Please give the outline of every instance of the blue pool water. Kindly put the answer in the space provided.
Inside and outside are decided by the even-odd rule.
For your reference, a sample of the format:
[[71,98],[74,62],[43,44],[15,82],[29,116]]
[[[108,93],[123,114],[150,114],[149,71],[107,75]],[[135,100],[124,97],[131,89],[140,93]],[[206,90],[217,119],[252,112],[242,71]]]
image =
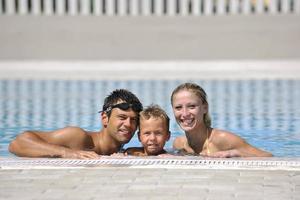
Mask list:
[[[99,81],[93,80],[89,81],[83,80],[0,80],[0,156],[13,156],[7,150],[9,142],[19,133],[25,130],[51,130],[70,125],[96,131],[101,128],[100,117],[97,111],[101,109],[104,97],[116,88],[126,88],[134,92],[141,100],[145,106],[154,103],[158,104],[166,110],[171,119],[171,129],[172,135],[171,139],[167,144],[167,149],[171,149],[173,139],[182,134],[174,119],[169,99],[172,91],[176,86],[188,80],[136,81]],[[234,132],[244,138],[251,144],[271,152],[277,157],[300,157],[300,80],[193,80],[207,90],[210,107],[210,111],[213,121],[213,127],[229,130]],[[140,146],[136,136],[124,147],[133,146]]]

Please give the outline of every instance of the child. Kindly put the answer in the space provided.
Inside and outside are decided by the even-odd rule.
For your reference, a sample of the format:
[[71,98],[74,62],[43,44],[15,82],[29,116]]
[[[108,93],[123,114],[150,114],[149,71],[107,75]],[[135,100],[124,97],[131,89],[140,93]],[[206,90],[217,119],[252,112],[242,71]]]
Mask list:
[[145,109],[141,113],[140,111],[139,128],[138,137],[143,146],[144,147],[132,147],[125,150],[125,155],[142,156],[153,156],[162,155],[167,153],[164,149],[164,144],[168,141],[170,137],[169,124],[170,119],[163,109],[162,109],[157,105],[151,105]]

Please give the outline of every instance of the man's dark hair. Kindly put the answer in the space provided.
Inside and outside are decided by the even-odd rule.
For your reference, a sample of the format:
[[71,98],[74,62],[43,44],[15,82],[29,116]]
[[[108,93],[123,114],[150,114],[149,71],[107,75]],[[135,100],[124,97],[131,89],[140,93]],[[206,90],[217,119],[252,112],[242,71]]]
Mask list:
[[143,108],[142,104],[138,98],[131,92],[125,89],[116,89],[104,99],[104,102],[102,111],[103,111],[107,113],[108,117],[110,117],[111,111],[106,112],[106,109],[107,110],[113,106],[120,102],[128,103],[128,104],[132,105],[134,111],[138,114],[139,114],[139,112],[143,110]]

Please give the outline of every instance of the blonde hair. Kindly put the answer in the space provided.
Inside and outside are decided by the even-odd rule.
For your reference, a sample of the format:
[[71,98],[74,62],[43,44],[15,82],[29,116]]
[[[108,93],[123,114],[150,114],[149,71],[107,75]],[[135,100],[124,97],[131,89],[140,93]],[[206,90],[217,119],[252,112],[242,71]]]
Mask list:
[[139,115],[140,115],[140,121],[141,119],[145,119],[147,120],[151,118],[152,117],[158,119],[158,118],[163,119],[166,123],[167,130],[169,131],[169,126],[170,120],[167,114],[160,106],[151,104],[151,105],[147,107],[142,111],[141,111]]
[[[194,83],[183,83],[175,88],[172,93],[171,98],[171,103],[173,107],[173,99],[174,95],[178,93],[180,91],[186,90],[191,92],[201,99],[202,103],[207,105],[209,108],[209,105],[207,101],[207,97],[206,93],[203,88],[198,85]],[[208,111],[204,114],[203,119],[206,126],[209,127],[211,126],[211,118]]]

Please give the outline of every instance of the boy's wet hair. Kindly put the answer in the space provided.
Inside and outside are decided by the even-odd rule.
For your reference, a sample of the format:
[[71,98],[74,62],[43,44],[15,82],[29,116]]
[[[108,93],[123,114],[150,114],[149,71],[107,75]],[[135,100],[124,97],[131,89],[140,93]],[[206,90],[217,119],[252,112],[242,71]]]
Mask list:
[[101,112],[106,112],[109,118],[110,116],[112,107],[120,103],[127,103],[133,110],[135,112],[138,114],[139,114],[139,112],[143,110],[143,108],[142,104],[135,94],[125,89],[116,89],[107,96],[104,100],[104,102],[103,107]]
[[147,120],[151,118],[152,117],[157,119],[161,119],[165,120],[168,132],[169,130],[170,119],[167,114],[160,106],[153,104],[151,104],[151,105],[147,107],[142,111],[140,113],[140,119],[145,119]]

